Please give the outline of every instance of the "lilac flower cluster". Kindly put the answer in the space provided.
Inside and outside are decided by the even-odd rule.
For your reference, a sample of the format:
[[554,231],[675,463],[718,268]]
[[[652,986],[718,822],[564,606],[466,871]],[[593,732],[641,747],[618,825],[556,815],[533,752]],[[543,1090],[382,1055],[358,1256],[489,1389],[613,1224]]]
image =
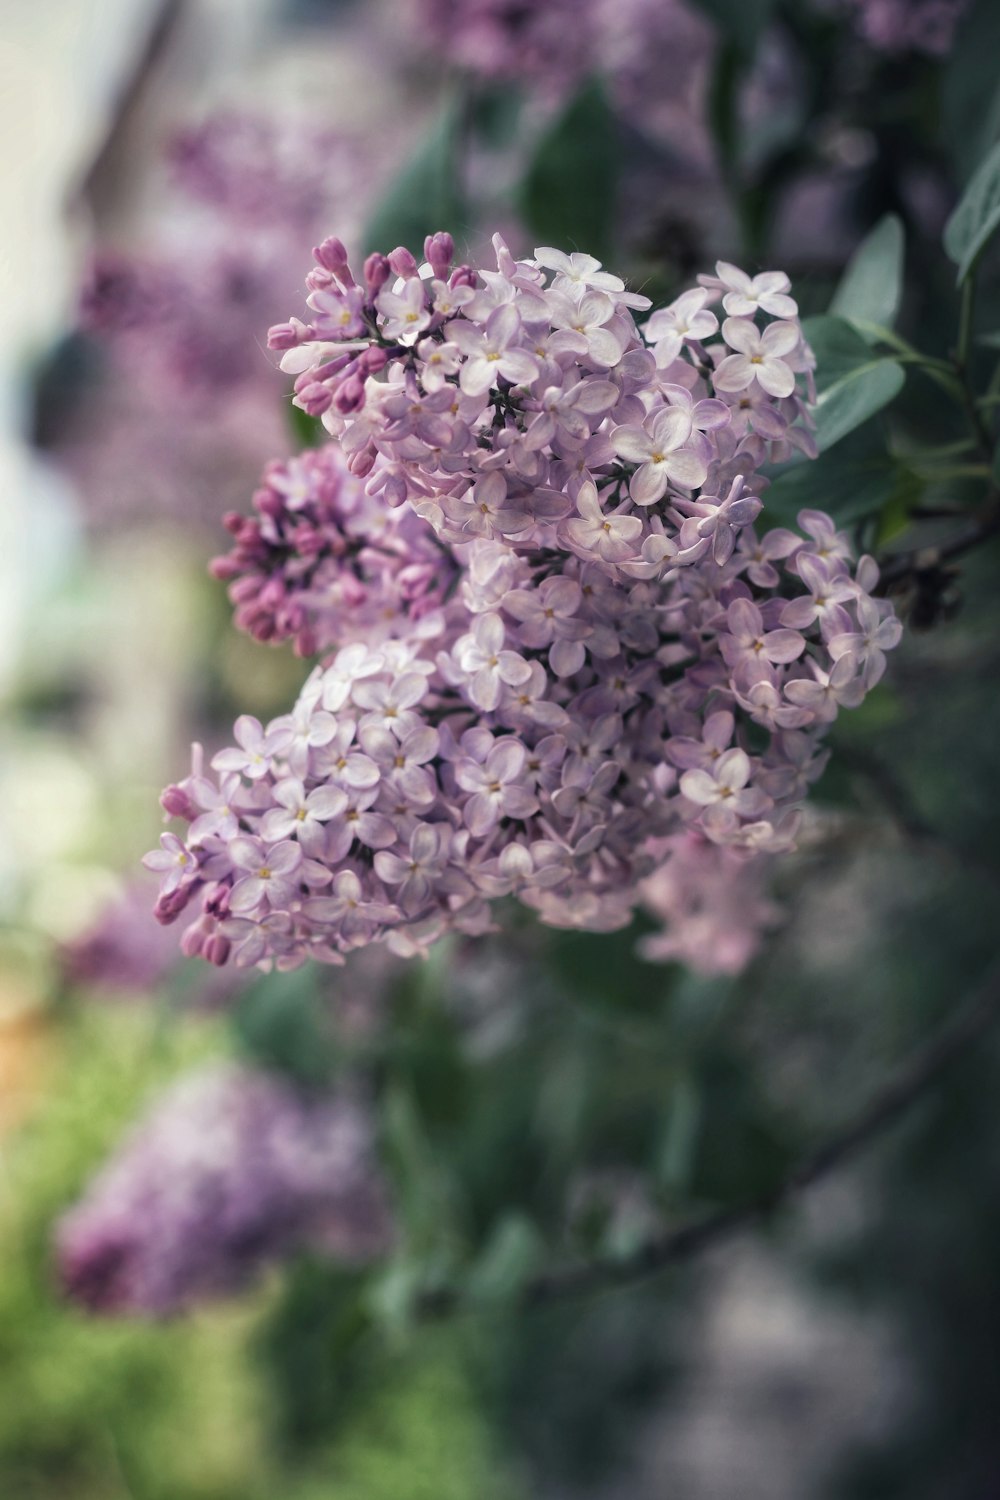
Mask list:
[[[415,0],[415,35],[431,51],[479,78],[527,83],[544,91],[558,92],[597,72],[609,78],[615,96],[628,110],[655,108],[664,97],[686,93],[693,69],[700,74],[711,53],[713,32],[709,24],[682,0],[550,0],[544,5],[518,0]],[[669,53],[671,66],[665,69],[662,59]]]
[[[397,520],[394,541],[419,523],[454,575],[443,592],[436,574],[418,610],[399,609],[392,561],[386,631],[339,604],[335,553],[344,528],[336,516],[327,576],[338,649],[315,666],[293,711],[265,726],[244,716],[231,746],[164,793],[164,809],[189,824],[184,840],[169,832],[145,863],[163,876],[158,916],[172,922],[197,896],[201,911],[184,934],[184,949],[218,963],[337,961],[351,948],[382,941],[401,956],[422,951],[445,930],[486,931],[493,899],[514,894],[550,924],[606,931],[626,924],[669,839],[686,830],[723,848],[769,854],[792,847],[799,805],[824,762],[820,741],[841,707],[856,706],[879,677],[900,630],[888,604],[872,596],[878,571],[821,512],[802,512],[802,531],[755,532],[763,466],[812,449],[807,403],[812,360],[783,274],[747,275],[729,264],[657,312],[589,256],[544,248],[517,262],[498,238],[496,271],[453,266],[451,238],[429,238],[422,267],[407,250],[369,257],[358,282],[338,240],[324,242],[309,280],[310,323],[293,320],[270,334],[296,378],[297,401],[337,438],[327,457],[279,474],[280,516],[300,505],[298,483],[326,483],[338,462]],[[254,600],[275,583],[294,602],[302,560],[292,545],[278,574],[248,570]],[[429,556],[423,545],[412,550],[419,573]]]
[[347,468],[335,446],[269,465],[254,499],[256,518],[230,512],[223,520],[236,541],[231,552],[214,560],[210,570],[216,578],[229,581],[236,625],[260,642],[293,640],[298,654],[309,657],[359,633],[372,641],[403,633],[425,614],[440,607],[457,574],[457,566],[408,505],[388,511]]
[[88,520],[99,527],[155,518],[216,523],[225,506],[240,503],[266,460],[289,450],[289,432],[275,389],[273,367],[260,347],[262,330],[281,313],[288,287],[297,282],[302,245],[319,232],[332,207],[362,214],[371,173],[371,148],[309,121],[225,111],[178,135],[166,148],[172,171],[156,201],[163,204],[137,245],[97,247],[81,290],[80,324],[102,350],[101,377],[80,390],[78,409],[58,437],[58,457],[79,487]]
[[550,0],[545,5],[523,0],[416,0],[415,33],[426,42],[427,49],[447,57],[450,62],[479,76],[492,79],[527,79],[535,82],[564,83],[584,75],[589,70],[597,39],[593,4],[576,0]]
[[58,950],[60,970],[66,981],[74,985],[95,985],[107,991],[151,992],[178,963],[177,950],[169,935],[151,918],[146,881],[136,881],[103,907],[92,924]]
[[855,26],[868,43],[876,49],[889,53],[916,51],[942,57],[950,50],[957,24],[968,7],[968,0],[844,0]]
[[270,222],[307,232],[329,203],[331,185],[346,182],[360,173],[357,152],[341,132],[307,119],[273,117],[241,111],[219,110],[196,125],[178,131],[167,149],[176,184],[188,197],[237,222],[242,222],[257,231]]
[[371,1122],[367,1111],[352,1099],[302,1094],[275,1076],[241,1067],[213,1065],[174,1084],[93,1181],[83,1199],[64,1216],[57,1230],[57,1258],[62,1282],[72,1296],[94,1311],[166,1316],[201,1298],[238,1291],[269,1264],[307,1249],[356,1264],[384,1254],[393,1236],[386,1189],[375,1160]]
[[781,911],[766,895],[766,879],[773,861],[764,856],[748,857],[743,851],[715,844],[701,834],[689,830],[667,838],[657,852],[664,862],[639,888],[644,908],[664,924],[663,930],[640,939],[639,950],[643,957],[655,961],[677,960],[698,973],[710,976],[740,974],[758,950],[765,932],[779,923]]

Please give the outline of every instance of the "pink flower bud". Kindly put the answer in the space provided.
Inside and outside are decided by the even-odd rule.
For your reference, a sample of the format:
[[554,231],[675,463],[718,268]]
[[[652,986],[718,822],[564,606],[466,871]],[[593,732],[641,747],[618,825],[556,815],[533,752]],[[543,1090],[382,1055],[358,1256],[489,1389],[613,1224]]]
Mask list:
[[313,382],[302,389],[296,391],[296,403],[311,416],[318,416],[330,408],[332,397],[326,386]]
[[381,347],[371,346],[360,358],[357,365],[369,375],[377,375],[387,364],[391,355],[391,351]]
[[435,277],[442,280],[446,278],[454,253],[454,242],[451,235],[445,232],[439,232],[426,238],[424,245],[425,258],[430,264]]
[[203,883],[199,880],[195,880],[185,885],[180,885],[173,892],[161,895],[154,906],[154,917],[163,925],[170,925],[181,915],[198,887]]
[[274,325],[268,331],[268,347],[273,350],[286,350],[296,347],[301,343],[315,338],[315,329],[296,318],[292,318],[288,322]]
[[221,920],[225,919],[229,914],[229,896],[231,887],[227,882],[219,881],[207,891],[203,903],[203,908],[206,913]]
[[373,253],[365,259],[363,271],[366,287],[373,298],[388,279],[391,273],[389,261],[384,255]]
[[224,966],[228,959],[231,949],[231,944],[229,940],[220,934],[216,934],[206,940],[202,949],[202,955],[209,963],[219,967]]
[[172,784],[165,788],[160,797],[160,803],[166,813],[171,817],[178,817],[190,822],[199,814],[187,793],[180,785]]
[[390,252],[388,259],[389,266],[396,275],[408,279],[418,275],[418,264],[412,253],[406,247],[400,246]]
[[317,263],[339,279],[344,286],[354,285],[354,278],[349,267],[346,248],[338,237],[329,237],[313,250],[313,256]]
[[336,410],[343,415],[357,411],[364,405],[365,397],[365,389],[363,381],[356,375],[352,375],[339,386],[333,402]]

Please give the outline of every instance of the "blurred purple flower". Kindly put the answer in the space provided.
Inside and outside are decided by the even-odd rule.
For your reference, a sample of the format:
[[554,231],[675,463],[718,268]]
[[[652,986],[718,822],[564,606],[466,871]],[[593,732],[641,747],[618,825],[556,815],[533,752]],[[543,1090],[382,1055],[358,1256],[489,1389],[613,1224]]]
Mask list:
[[843,0],[856,28],[872,47],[887,53],[918,51],[942,57],[951,49],[956,26],[968,6],[968,0]]
[[275,1075],[226,1064],[210,1066],[175,1083],[91,1183],[83,1198],[59,1222],[56,1239],[59,1275],[68,1295],[96,1313],[167,1316],[202,1298],[238,1292],[266,1266],[305,1250],[359,1264],[383,1254],[391,1242],[392,1228],[386,1187],[374,1156],[372,1125],[366,1108],[351,1098],[303,1093]]
[[743,970],[760,947],[764,933],[778,924],[782,911],[766,896],[766,883],[773,862],[767,857],[752,857],[708,842],[696,833],[687,832],[661,841],[664,864],[640,886],[644,906],[665,925],[662,931],[640,940],[641,956],[653,961],[677,960],[704,976],[735,975]]
[[152,916],[146,884],[136,882],[103,908],[94,922],[81,934],[59,949],[59,963],[67,983],[128,991],[148,991],[155,987],[179,962],[175,937]]

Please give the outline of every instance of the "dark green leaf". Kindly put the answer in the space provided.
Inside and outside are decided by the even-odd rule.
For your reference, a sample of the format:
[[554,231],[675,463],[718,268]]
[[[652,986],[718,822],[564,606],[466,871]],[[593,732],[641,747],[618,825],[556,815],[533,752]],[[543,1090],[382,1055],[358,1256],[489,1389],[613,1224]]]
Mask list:
[[271,1373],[276,1401],[275,1419],[280,1440],[298,1452],[326,1438],[350,1399],[355,1368],[353,1361],[370,1323],[362,1296],[365,1281],[360,1273],[305,1259],[294,1266],[284,1282],[283,1295],[258,1334],[255,1347]]
[[977,0],[960,23],[946,66],[942,92],[942,132],[957,163],[961,181],[967,181],[990,148],[1000,137],[1000,72],[997,61],[1000,56],[1000,7],[995,0]]
[[536,1226],[522,1214],[509,1213],[500,1220],[469,1276],[468,1291],[476,1299],[494,1300],[515,1297],[525,1283],[543,1264],[545,1256],[544,1242]]
[[719,165],[725,181],[732,181],[737,161],[737,142],[739,138],[739,86],[742,79],[741,52],[733,43],[721,45],[718,50],[712,73],[708,101],[708,116],[714,138]]
[[501,86],[484,86],[474,96],[471,106],[472,125],[481,141],[488,146],[509,150],[511,141],[515,138],[523,104],[522,96],[515,87],[505,84]]
[[875,355],[855,330],[843,319],[827,315],[806,320],[802,328],[817,358],[816,376],[818,396],[815,414],[817,442],[822,453],[828,450],[894,399],[904,384],[904,369],[892,359]]
[[375,250],[387,253],[398,245],[405,245],[420,257],[425,236],[440,230],[448,230],[456,235],[465,226],[467,214],[460,182],[457,106],[448,104],[415,156],[393,181],[367,224],[363,238],[366,253]]
[[994,451],[992,466],[992,475],[995,482],[1000,486],[1000,441],[998,441]]
[[944,245],[947,254],[958,267],[957,283],[965,281],[992,236],[1000,225],[1000,141],[989,153],[974,174],[962,198],[945,226]]
[[780,1118],[760,1092],[754,1077],[734,1054],[719,1052],[704,1061],[698,1081],[703,1101],[702,1122],[692,1166],[691,1195],[717,1201],[748,1201],[778,1186],[793,1163],[794,1151]]
[[337,1050],[328,997],[323,996],[313,969],[304,968],[293,973],[275,973],[265,976],[245,992],[235,1010],[233,1017],[236,1035],[244,1050],[261,1065],[286,1073],[305,1084],[319,1084],[329,1079],[335,1069]]
[[669,1096],[662,1142],[658,1153],[657,1176],[664,1187],[683,1194],[688,1188],[702,1116],[701,1100],[696,1078],[689,1072],[681,1074]]
[[748,59],[754,53],[763,30],[767,24],[775,7],[775,0],[697,0],[697,5],[715,24],[723,35],[733,41]]
[[294,441],[299,449],[318,447],[327,441],[328,435],[320,418],[312,416],[289,400],[287,409],[289,424]]
[[812,461],[805,460],[783,468],[763,495],[766,517],[771,524],[794,524],[798,511],[804,508],[818,508],[828,511],[842,525],[880,513],[895,500],[912,501],[920,491],[919,481],[888,454],[879,422],[869,422],[854,432],[829,452]]
[[521,209],[537,241],[567,250],[579,249],[605,259],[614,251],[613,231],[620,155],[615,118],[599,82],[586,83],[540,140],[519,192]]
[[444,1167],[439,1161],[412,1094],[403,1084],[393,1082],[384,1095],[382,1112],[383,1152],[391,1170],[396,1200],[412,1251],[420,1257],[447,1255],[455,1234],[455,1217],[450,1185]]
[[881,325],[891,329],[899,308],[902,286],[904,247],[904,232],[902,222],[896,215],[891,214],[883,217],[862,243],[849,262],[830,304],[830,313],[848,319]]

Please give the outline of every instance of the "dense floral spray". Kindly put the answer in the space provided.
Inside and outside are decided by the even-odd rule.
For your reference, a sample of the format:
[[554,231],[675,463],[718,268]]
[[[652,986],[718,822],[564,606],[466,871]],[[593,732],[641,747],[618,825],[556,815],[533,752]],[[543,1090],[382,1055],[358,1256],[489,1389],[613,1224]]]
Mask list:
[[901,631],[888,603],[874,595],[878,570],[820,510],[801,513],[801,530],[756,531],[766,467],[815,452],[809,413],[813,360],[784,274],[748,275],[728,263],[658,311],[588,255],[543,247],[517,261],[496,237],[496,270],[454,265],[450,235],[429,237],[422,265],[407,249],[369,257],[358,280],[338,239],[324,241],[308,278],[308,316],[272,328],[270,341],[296,379],[296,402],[328,428],[329,445],[267,471],[253,518],[229,518],[235,547],[214,569],[229,581],[239,624],[261,640],[293,639],[301,654],[319,657],[292,711],[265,726],[246,716],[237,722],[234,743],[164,793],[164,809],[187,824],[184,838],[169,832],[146,862],[163,876],[158,915],[170,922],[198,903],[182,944],[214,963],[337,961],[351,948],[382,941],[402,956],[421,952],[446,930],[486,931],[495,899],[515,895],[549,924],[607,931],[627,924],[656,870],[708,843],[738,862],[793,847],[800,804],[825,761],[822,738],[842,707],[855,707],[879,678]]

